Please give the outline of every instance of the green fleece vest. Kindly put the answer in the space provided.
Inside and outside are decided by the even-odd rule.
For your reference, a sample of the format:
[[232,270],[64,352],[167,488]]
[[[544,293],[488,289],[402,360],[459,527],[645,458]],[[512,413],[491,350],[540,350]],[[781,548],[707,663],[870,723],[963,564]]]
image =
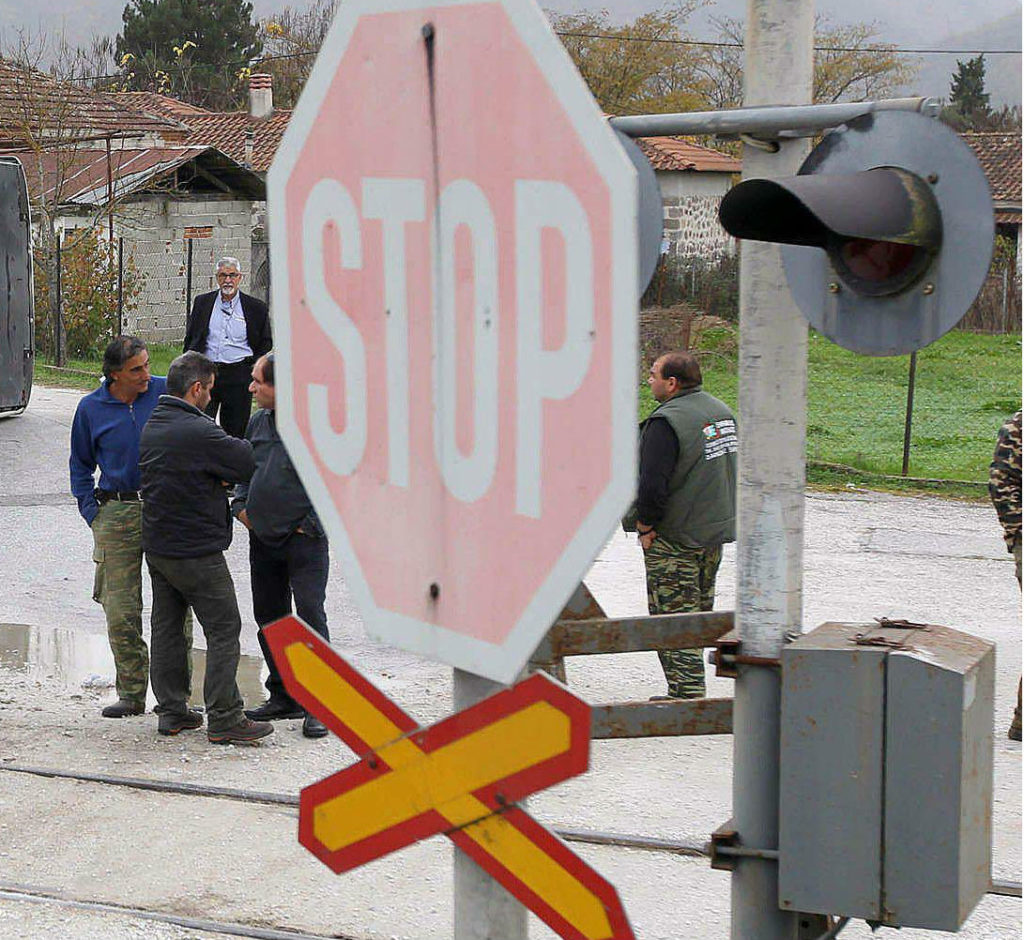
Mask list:
[[737,458],[736,422],[730,408],[698,387],[684,391],[663,403],[651,414],[641,433],[645,432],[650,420],[666,419],[675,433],[679,446],[679,458],[669,484],[669,497],[664,517],[656,527],[659,535],[692,547],[709,547],[735,541]]

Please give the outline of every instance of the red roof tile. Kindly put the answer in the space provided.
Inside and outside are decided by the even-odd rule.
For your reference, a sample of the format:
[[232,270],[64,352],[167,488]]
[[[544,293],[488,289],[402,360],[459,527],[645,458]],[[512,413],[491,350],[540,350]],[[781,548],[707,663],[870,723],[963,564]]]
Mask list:
[[0,61],[0,141],[17,144],[33,139],[86,140],[90,139],[139,137],[148,134],[169,136],[183,131],[182,123],[163,116],[146,115],[126,107],[109,96],[95,92],[78,84],[62,82],[40,71]]
[[146,113],[185,122],[189,117],[212,113],[206,109],[172,97],[149,91],[131,91],[128,92],[107,93],[107,97],[114,100],[120,107],[131,109],[140,113]]
[[[189,125],[191,131],[185,139],[186,144],[214,146],[241,162],[246,160],[245,146],[247,133],[251,128],[253,135],[252,170],[267,172],[291,115],[291,110],[275,110],[268,118],[254,119],[245,111],[183,115],[182,119]],[[741,162],[727,154],[673,137],[640,138],[639,144],[655,170],[698,171],[737,173],[741,171]]]
[[248,132],[252,130],[252,153],[249,161],[253,170],[260,173],[267,171],[279,145],[291,115],[291,110],[276,110],[265,118],[252,118],[247,111],[208,113],[185,118],[191,131],[184,142],[191,145],[202,145],[215,147],[243,164],[247,161],[246,144]]
[[677,137],[651,137],[638,139],[637,142],[655,170],[737,173],[741,172],[741,162],[730,155],[716,150],[691,143]]
[[965,141],[974,151],[980,162],[988,180],[993,200],[996,204],[1007,203],[1020,207],[1022,198],[1022,138],[1020,133],[997,133],[965,133],[961,135]]
[[[141,189],[146,190],[152,182],[162,180],[179,168],[193,161],[200,162],[225,178],[225,185],[234,185],[242,198],[265,198],[263,184],[255,173],[237,166],[236,162],[210,147],[159,147],[139,149],[114,149],[109,155],[114,197],[121,198]],[[13,150],[0,152],[18,157],[23,164],[31,198],[35,203],[42,197],[49,199],[59,190],[59,203],[93,206],[106,204],[108,196],[107,166],[108,154],[106,149],[69,149],[37,153]],[[171,187],[159,184],[169,191]]]

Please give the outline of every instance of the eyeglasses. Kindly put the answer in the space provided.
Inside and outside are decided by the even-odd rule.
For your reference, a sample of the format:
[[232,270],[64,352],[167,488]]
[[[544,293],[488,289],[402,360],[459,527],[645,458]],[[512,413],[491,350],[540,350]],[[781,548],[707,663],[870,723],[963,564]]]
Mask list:
[[232,273],[218,272],[215,277],[219,280],[229,280],[240,279],[242,275],[238,272]]

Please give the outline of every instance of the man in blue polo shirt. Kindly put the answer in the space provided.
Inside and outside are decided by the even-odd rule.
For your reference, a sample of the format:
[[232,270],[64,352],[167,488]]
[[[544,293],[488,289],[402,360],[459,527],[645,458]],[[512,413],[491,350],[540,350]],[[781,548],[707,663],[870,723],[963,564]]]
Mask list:
[[[146,343],[133,336],[120,336],[108,344],[103,361],[104,382],[79,402],[71,429],[70,484],[81,514],[93,532],[95,572],[93,598],[103,606],[115,665],[118,700],[102,709],[103,718],[121,718],[144,713],[149,669],[148,649],[142,637],[142,505],[140,498],[139,446],[141,431],[166,387],[165,378],[151,376]],[[191,617],[185,624],[191,647]],[[100,473],[98,487],[94,476],[98,467]]]

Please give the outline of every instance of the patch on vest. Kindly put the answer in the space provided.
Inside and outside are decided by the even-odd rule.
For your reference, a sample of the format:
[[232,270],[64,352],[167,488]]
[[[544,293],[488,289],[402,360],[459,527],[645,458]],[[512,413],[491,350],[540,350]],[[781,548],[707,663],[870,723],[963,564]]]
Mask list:
[[711,460],[737,451],[736,425],[734,419],[723,419],[715,422],[709,422],[703,426],[702,431],[705,440],[704,449],[704,460]]

